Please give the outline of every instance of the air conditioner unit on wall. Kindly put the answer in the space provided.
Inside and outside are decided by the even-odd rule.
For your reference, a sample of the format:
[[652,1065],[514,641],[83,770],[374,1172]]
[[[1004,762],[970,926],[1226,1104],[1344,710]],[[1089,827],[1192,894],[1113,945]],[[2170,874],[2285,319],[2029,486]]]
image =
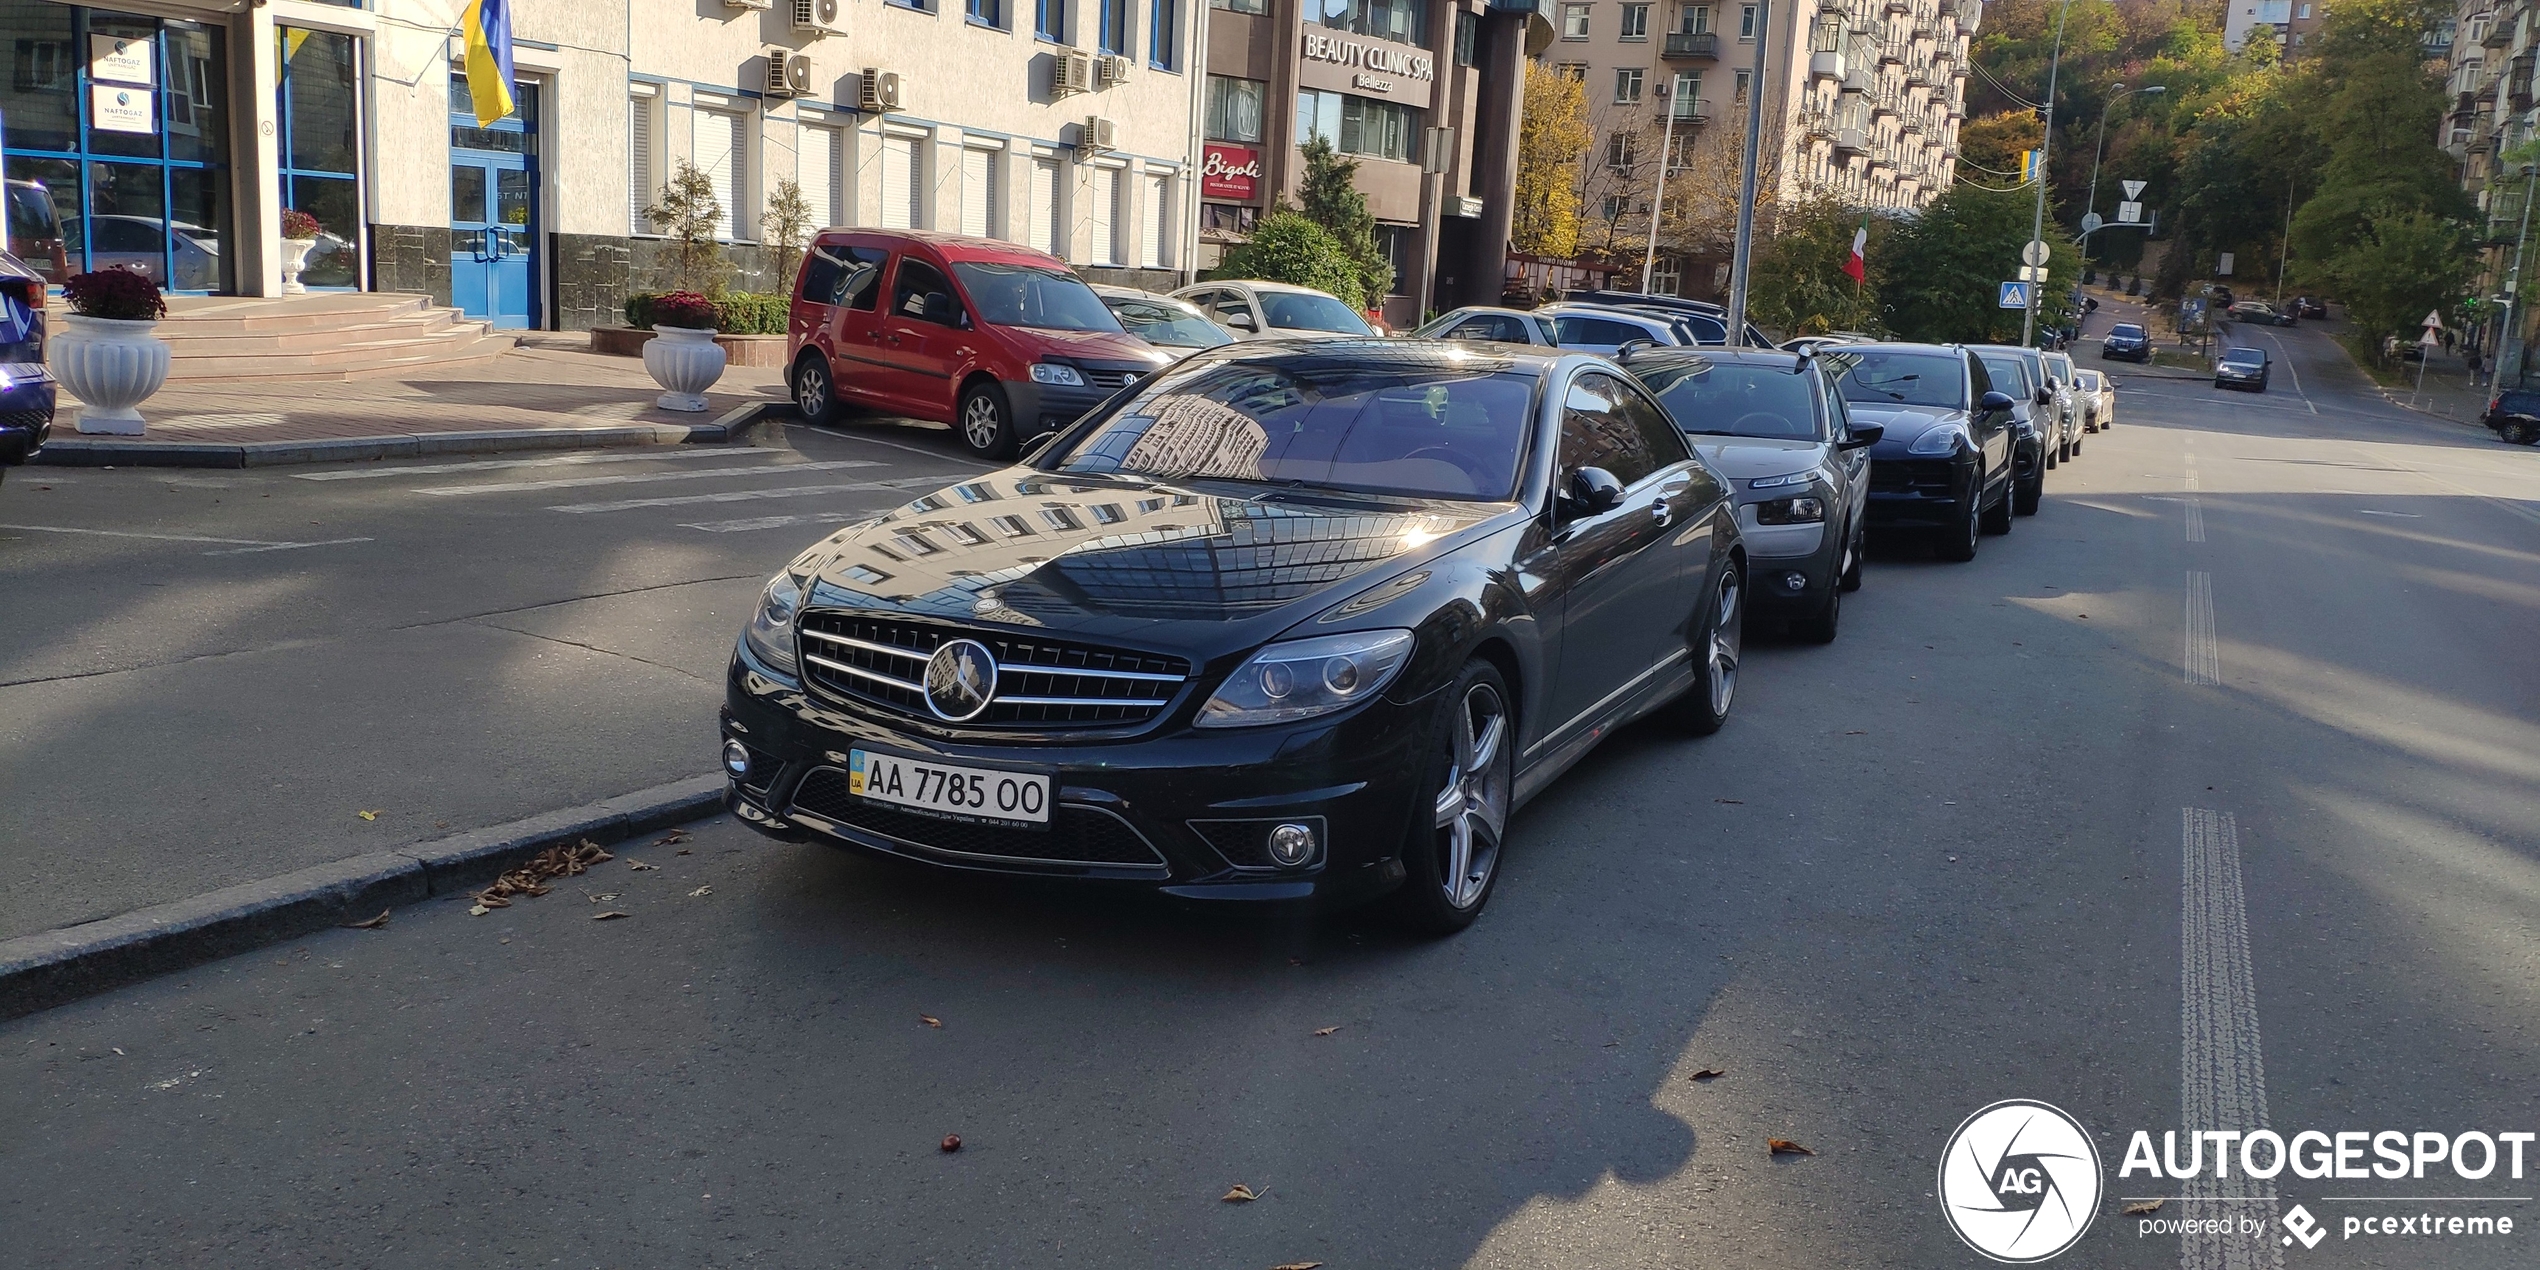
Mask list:
[[1079,50],[1065,50],[1053,54],[1051,69],[1051,93],[1053,97],[1089,92],[1094,89],[1095,64],[1092,55]]
[[1116,149],[1116,121],[1100,116],[1091,116],[1084,121],[1078,142],[1078,149],[1088,152],[1102,152]]
[[814,37],[846,33],[845,0],[793,0],[793,30],[798,34],[808,34]]
[[1114,55],[1103,55],[1096,60],[1094,68],[1094,79],[1097,87],[1106,88],[1126,83],[1133,67],[1132,59],[1126,56]]
[[770,49],[767,53],[767,74],[763,94],[770,98],[790,98],[812,95],[814,91],[812,62],[809,55],[782,49]]
[[859,75],[858,92],[859,109],[868,114],[900,109],[902,102],[901,76],[897,73],[867,66]]

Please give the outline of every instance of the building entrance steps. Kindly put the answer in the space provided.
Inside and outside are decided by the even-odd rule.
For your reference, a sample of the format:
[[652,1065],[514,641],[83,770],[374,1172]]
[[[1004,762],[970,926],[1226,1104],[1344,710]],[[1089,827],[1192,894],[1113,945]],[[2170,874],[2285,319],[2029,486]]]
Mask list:
[[482,363],[516,346],[518,338],[412,293],[313,293],[284,298],[170,296],[167,317],[154,332],[171,346],[170,382],[328,382]]

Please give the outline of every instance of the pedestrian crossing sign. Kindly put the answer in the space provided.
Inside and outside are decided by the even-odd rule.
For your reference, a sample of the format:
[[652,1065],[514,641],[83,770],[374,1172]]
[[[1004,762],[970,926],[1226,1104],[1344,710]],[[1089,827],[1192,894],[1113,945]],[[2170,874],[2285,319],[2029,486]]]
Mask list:
[[2023,281],[2005,281],[2000,284],[1998,307],[2005,309],[2025,309],[2030,307],[2030,289],[2033,284]]

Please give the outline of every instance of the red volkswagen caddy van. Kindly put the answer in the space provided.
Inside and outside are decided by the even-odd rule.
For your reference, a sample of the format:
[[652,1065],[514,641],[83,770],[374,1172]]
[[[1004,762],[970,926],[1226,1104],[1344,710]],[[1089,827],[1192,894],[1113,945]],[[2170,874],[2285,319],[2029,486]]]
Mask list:
[[1023,440],[1063,427],[1129,383],[1169,364],[1171,358],[1124,331],[1100,298],[1059,259],[1013,243],[927,231],[850,229],[822,231],[806,252],[792,298],[788,331],[789,388],[806,422],[831,422],[842,404],[951,424],[966,449],[987,458],[1010,458]]

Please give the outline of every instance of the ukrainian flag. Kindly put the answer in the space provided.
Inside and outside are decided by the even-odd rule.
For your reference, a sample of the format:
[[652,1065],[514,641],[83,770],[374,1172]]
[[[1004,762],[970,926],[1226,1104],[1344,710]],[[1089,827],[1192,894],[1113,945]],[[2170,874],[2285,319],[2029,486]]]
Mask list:
[[509,0],[470,0],[459,22],[465,43],[465,66],[474,109],[480,127],[485,127],[515,112],[512,86],[514,75]]

